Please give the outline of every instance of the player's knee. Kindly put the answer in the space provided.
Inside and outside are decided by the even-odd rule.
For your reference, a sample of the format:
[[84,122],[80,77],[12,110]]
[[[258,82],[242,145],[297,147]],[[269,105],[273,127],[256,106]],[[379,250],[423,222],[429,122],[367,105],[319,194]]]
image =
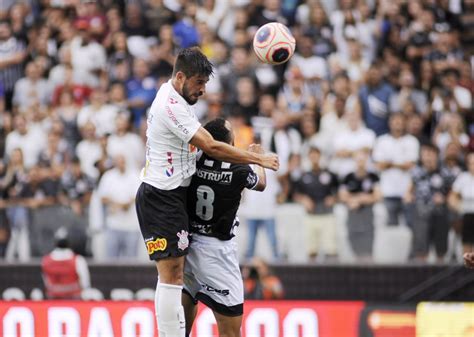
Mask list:
[[234,329],[236,328],[231,328],[227,329],[223,329],[223,331],[219,331],[219,336],[222,337],[240,337],[240,328]]
[[240,337],[241,317],[224,317],[217,315],[217,322],[218,326],[219,334],[220,337]]

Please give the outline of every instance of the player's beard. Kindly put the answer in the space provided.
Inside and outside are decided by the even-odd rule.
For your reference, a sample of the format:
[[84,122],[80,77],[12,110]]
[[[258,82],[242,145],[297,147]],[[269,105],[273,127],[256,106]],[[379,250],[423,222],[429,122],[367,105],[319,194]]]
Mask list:
[[198,97],[195,97],[197,96],[191,94],[188,87],[186,81],[183,86],[182,93],[183,98],[186,100],[188,104],[193,105],[198,101]]

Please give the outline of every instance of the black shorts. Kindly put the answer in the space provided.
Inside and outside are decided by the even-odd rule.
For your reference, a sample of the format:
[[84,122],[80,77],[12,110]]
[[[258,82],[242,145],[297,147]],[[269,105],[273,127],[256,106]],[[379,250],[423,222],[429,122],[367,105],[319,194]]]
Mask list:
[[168,257],[177,257],[186,255],[188,252],[189,241],[188,218],[186,205],[187,195],[187,187],[181,187],[171,190],[161,190],[143,182],[138,190],[136,197],[136,208],[141,231],[149,256],[151,260],[156,260]]
[[463,215],[462,240],[463,244],[474,244],[474,213],[467,213]]

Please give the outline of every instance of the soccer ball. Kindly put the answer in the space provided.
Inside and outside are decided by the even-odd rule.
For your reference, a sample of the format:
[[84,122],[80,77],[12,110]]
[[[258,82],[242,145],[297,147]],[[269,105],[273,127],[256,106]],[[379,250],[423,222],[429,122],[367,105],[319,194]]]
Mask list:
[[265,63],[276,65],[287,62],[293,54],[295,49],[295,39],[288,28],[284,24],[273,22],[264,25],[259,28],[256,33],[253,40],[253,48],[259,60]]

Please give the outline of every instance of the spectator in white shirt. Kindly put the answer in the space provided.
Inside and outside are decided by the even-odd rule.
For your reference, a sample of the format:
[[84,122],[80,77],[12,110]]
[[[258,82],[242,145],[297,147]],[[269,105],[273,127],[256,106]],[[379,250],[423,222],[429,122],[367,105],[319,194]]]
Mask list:
[[289,118],[288,114],[278,110],[274,111],[272,116],[273,124],[273,130],[263,130],[261,137],[262,145],[266,150],[278,154],[280,162],[280,167],[277,173],[282,190],[278,198],[280,202],[284,202],[288,196],[289,190],[290,159],[293,156],[299,156],[301,149],[301,137],[297,130],[289,127]]
[[119,155],[114,158],[115,167],[103,174],[98,187],[98,192],[105,209],[106,247],[107,254],[109,258],[125,257],[126,258],[137,258],[139,237],[137,217],[134,204],[135,202],[135,195],[140,183],[138,171],[127,170],[125,156]]
[[25,168],[29,168],[37,164],[40,152],[45,149],[46,143],[46,138],[43,133],[35,132],[32,128],[28,127],[26,118],[21,115],[15,116],[14,123],[15,129],[7,135],[6,139],[5,152],[7,156],[10,156],[13,150],[17,148],[21,149],[23,154]]
[[403,212],[405,216],[405,220],[408,226],[412,227],[411,207],[401,201],[403,197],[407,192],[410,184],[411,175],[410,171],[415,165],[419,156],[419,143],[417,139],[411,135],[405,134],[406,120],[404,116],[400,114],[391,114],[389,121],[389,125],[390,133],[378,137],[373,152],[373,159],[377,167],[380,171],[380,180],[381,190],[388,213],[388,225],[395,225],[399,224],[399,215]]
[[291,59],[290,66],[296,66],[302,71],[304,78],[308,81],[321,80],[327,78],[327,65],[325,60],[321,57],[315,56],[312,49],[313,47],[313,41],[311,35],[303,35],[298,40],[298,50]]
[[96,162],[100,160],[103,156],[103,152],[101,144],[99,140],[95,134],[95,126],[91,122],[87,122],[82,129],[83,140],[79,142],[76,148],[76,155],[79,159],[81,163],[81,168],[84,173],[95,180],[99,178],[99,171],[96,166]]
[[115,105],[107,104],[107,94],[102,88],[97,88],[92,91],[90,98],[90,104],[82,108],[79,112],[77,120],[77,123],[80,129],[88,122],[92,122],[96,129],[96,135],[100,137],[107,134],[111,134],[115,132],[115,120],[118,113],[118,109]]
[[126,159],[128,169],[139,171],[143,167],[144,161],[145,146],[141,138],[137,134],[130,132],[130,127],[129,118],[123,114],[119,114],[116,119],[116,133],[110,136],[107,143],[107,151],[109,156],[113,157],[122,154]]
[[360,109],[346,110],[344,117],[349,128],[343,129],[333,135],[334,147],[334,155],[331,161],[330,166],[331,171],[337,174],[341,179],[355,170],[356,166],[354,158],[355,153],[362,150],[370,153],[374,145],[376,136],[373,131],[365,127],[362,120]]
[[76,28],[78,29],[79,35],[72,40],[71,43],[72,63],[78,84],[84,84],[93,87],[97,87],[100,82],[100,75],[105,71],[106,65],[106,52],[104,47],[92,39],[90,31],[90,25],[88,19],[79,19],[75,24]]
[[465,133],[465,129],[464,125],[463,120],[459,114],[455,113],[446,113],[441,116],[440,121],[436,127],[433,136],[433,142],[439,149],[443,158],[446,148],[449,143],[453,142],[457,144],[463,148],[469,144],[469,136]]
[[442,73],[441,82],[441,86],[437,88],[434,92],[433,98],[431,103],[431,107],[433,111],[440,113],[445,111],[467,113],[472,109],[472,95],[469,90],[459,85],[460,75],[457,69],[448,68]]
[[14,108],[20,111],[24,111],[31,107],[38,104],[42,106],[48,103],[48,90],[47,81],[40,77],[40,70],[38,66],[35,62],[32,61],[27,64],[25,72],[26,76],[18,80],[15,85],[14,90],[13,102]]

